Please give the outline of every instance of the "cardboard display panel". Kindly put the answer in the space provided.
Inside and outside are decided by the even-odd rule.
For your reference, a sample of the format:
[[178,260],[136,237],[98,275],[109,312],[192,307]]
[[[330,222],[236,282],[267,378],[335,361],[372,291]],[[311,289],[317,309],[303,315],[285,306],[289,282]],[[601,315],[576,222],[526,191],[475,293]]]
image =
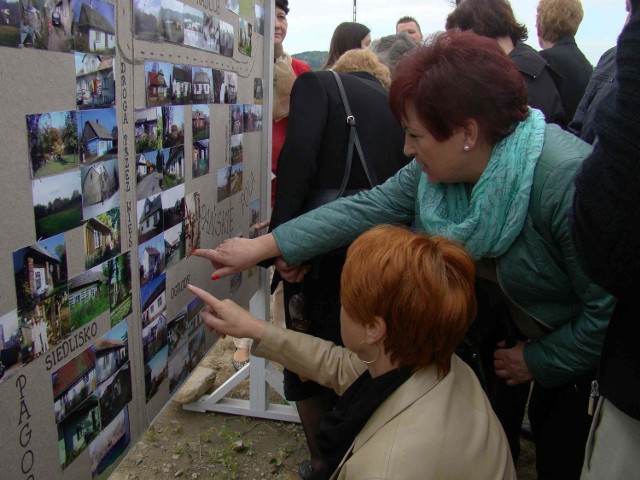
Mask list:
[[210,265],[190,253],[197,248],[212,248],[231,236],[255,236],[252,225],[265,217],[269,170],[266,166],[269,128],[263,122],[263,95],[269,76],[265,53],[271,42],[264,38],[265,16],[272,7],[255,0],[131,0],[0,0],[0,117],[3,130],[0,147],[3,156],[0,195],[5,208],[0,236],[0,419],[3,435],[0,463],[0,478],[51,479],[107,477],[217,339],[203,324],[200,313],[204,306],[185,289],[191,282],[246,306],[260,284],[256,269],[212,283]]

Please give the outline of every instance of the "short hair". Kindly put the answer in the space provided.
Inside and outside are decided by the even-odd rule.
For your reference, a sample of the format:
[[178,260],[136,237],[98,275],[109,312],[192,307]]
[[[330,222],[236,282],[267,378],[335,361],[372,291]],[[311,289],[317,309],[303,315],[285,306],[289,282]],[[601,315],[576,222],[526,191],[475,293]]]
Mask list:
[[580,0],[540,0],[537,9],[537,15],[536,24],[538,36],[544,40],[554,43],[563,36],[575,36],[577,32],[584,15],[584,12]]
[[491,38],[510,37],[514,45],[529,38],[526,26],[516,21],[512,8],[507,0],[463,0],[447,18],[445,28],[448,30],[454,28],[462,30],[471,30],[480,35]]
[[420,25],[417,20],[413,17],[409,16],[402,16],[396,23],[396,27],[400,24],[407,23],[411,23],[411,22],[415,23],[418,30],[418,31],[422,33]]
[[338,73],[365,72],[369,73],[378,79],[387,91],[390,84],[390,73],[389,68],[380,61],[375,53],[368,49],[354,49],[346,52],[336,61],[331,69]]
[[375,40],[370,46],[370,48],[378,57],[383,64],[384,64],[392,71],[404,55],[411,50],[416,47],[416,44],[406,33],[402,32],[397,34],[385,36]]
[[332,36],[328,56],[324,66],[321,68],[324,70],[330,68],[342,54],[351,49],[361,48],[362,40],[370,33],[370,29],[364,25],[356,22],[343,22],[336,27]]
[[362,325],[369,325],[377,315],[385,320],[387,331],[384,346],[392,361],[397,361],[400,367],[411,367],[417,369],[434,364],[442,377],[449,372],[452,355],[476,315],[476,305],[474,284],[475,268],[473,260],[462,246],[446,238],[413,233],[403,226],[380,225],[365,232],[349,247],[341,278],[341,304],[353,320]]
[[406,101],[414,102],[418,117],[431,134],[439,141],[444,141],[452,135],[454,128],[464,126],[468,119],[473,118],[478,122],[482,134],[490,141],[497,141],[512,133],[518,122],[527,118],[529,114],[526,85],[514,62],[506,55],[496,41],[469,31],[450,30],[435,36],[426,46],[418,46],[404,57],[394,70],[389,95],[390,107],[400,123],[406,118]]

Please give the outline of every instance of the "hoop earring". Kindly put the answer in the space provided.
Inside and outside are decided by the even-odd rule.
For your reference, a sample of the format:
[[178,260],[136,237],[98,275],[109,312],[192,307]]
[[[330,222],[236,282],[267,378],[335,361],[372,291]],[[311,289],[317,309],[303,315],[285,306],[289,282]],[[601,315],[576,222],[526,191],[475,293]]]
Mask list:
[[466,152],[469,152],[470,150],[470,146],[466,144],[463,146],[463,150]]
[[361,346],[366,343],[365,341],[361,341],[358,345],[355,352],[361,360],[361,361],[367,365],[368,365],[372,364],[378,360],[381,354],[381,352],[380,348],[377,344],[373,344],[376,346],[377,350],[377,354],[375,358],[371,360],[366,360],[362,359],[359,353],[360,349]]

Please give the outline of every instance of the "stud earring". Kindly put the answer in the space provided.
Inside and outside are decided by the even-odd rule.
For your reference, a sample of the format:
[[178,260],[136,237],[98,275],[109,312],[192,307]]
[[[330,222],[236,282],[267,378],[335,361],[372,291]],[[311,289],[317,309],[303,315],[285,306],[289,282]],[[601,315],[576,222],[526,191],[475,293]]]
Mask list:
[[463,150],[466,152],[469,152],[470,150],[470,146],[466,144],[463,146]]

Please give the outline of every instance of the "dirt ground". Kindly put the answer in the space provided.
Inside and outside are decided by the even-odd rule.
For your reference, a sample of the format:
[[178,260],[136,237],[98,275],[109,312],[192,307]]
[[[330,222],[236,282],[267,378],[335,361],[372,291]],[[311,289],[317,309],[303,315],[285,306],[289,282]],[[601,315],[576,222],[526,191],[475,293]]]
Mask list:
[[[248,479],[298,480],[297,465],[308,456],[302,427],[298,424],[215,413],[200,413],[185,411],[177,402],[171,401],[111,476],[109,480],[154,480],[187,479],[225,480]],[[234,348],[231,338],[218,341],[202,364],[217,370],[215,385],[217,387],[233,374],[231,359]],[[517,466],[518,478],[522,480],[535,480],[534,454],[531,442],[521,439],[523,450]],[[232,396],[236,398],[248,398],[248,380],[244,380],[233,392]]]

